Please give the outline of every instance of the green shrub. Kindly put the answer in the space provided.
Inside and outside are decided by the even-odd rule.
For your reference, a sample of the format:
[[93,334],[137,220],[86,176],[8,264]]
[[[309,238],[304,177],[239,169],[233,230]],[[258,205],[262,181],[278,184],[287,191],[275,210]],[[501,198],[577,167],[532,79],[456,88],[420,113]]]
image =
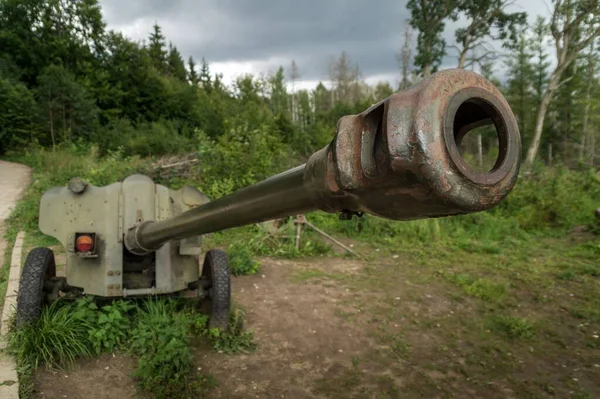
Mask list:
[[275,173],[282,172],[291,167],[295,166],[290,148],[274,135],[271,126],[263,125],[254,129],[246,125],[236,125],[215,140],[204,139],[200,146],[200,158],[208,161],[203,164],[203,191],[214,199],[264,179]]
[[103,306],[99,309],[94,301],[93,297],[85,297],[74,303],[74,315],[85,320],[89,323],[89,340],[96,354],[99,354],[104,351],[112,351],[120,347],[127,339],[129,330],[131,326],[131,322],[128,314],[134,307],[131,303],[123,300],[115,301],[108,305]]
[[491,328],[495,331],[505,335],[511,338],[531,338],[534,334],[534,327],[532,323],[525,319],[510,316],[501,316],[493,317]]
[[252,257],[251,249],[246,245],[240,242],[237,242],[230,245],[227,252],[231,272],[234,276],[247,275],[252,275],[258,273],[260,270],[260,263],[254,260]]

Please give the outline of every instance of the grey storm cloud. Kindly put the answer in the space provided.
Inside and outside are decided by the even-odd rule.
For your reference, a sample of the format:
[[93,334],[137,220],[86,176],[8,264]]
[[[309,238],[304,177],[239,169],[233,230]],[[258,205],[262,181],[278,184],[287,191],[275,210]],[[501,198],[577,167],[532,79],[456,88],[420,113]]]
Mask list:
[[[271,70],[282,64],[286,68],[292,60],[296,60],[303,80],[326,79],[330,60],[345,50],[359,65],[364,77],[379,75],[393,75],[399,73],[396,55],[403,43],[403,33],[410,15],[405,6],[406,1],[392,0],[307,0],[301,1],[279,0],[100,0],[105,18],[109,28],[122,31],[135,40],[142,40],[147,38],[155,21],[161,26],[167,39],[177,46],[184,58],[190,55],[197,59],[204,57],[210,62],[261,62]],[[449,25],[444,34],[449,45],[453,42],[453,26]],[[444,60],[445,67],[455,65],[456,57],[449,55]],[[521,0],[526,9],[537,0]]]

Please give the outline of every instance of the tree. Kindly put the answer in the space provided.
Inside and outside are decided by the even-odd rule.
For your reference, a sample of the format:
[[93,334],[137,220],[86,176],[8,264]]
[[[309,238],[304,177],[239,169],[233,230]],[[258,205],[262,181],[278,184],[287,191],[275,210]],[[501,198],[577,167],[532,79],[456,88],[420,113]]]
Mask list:
[[196,87],[197,86],[199,82],[199,78],[198,74],[196,70],[196,64],[192,56],[190,56],[188,60],[188,80],[190,84],[194,87]]
[[43,70],[38,79],[39,86],[37,90],[39,104],[42,108],[42,114],[47,121],[51,136],[52,145],[54,149],[58,140],[59,131],[63,140],[68,140],[73,136],[89,136],[95,123],[96,113],[96,106],[84,88],[75,80],[74,76],[61,65],[51,65]]
[[408,88],[411,84],[410,79],[410,71],[412,63],[412,32],[409,25],[407,26],[404,33],[404,43],[400,52],[396,55],[397,59],[399,65],[401,70],[402,76],[399,88],[401,90]]
[[319,82],[313,92],[313,96],[315,107],[315,112],[317,117],[322,116],[326,113],[332,108],[331,99],[331,95],[328,90],[322,82]]
[[531,51],[536,60],[533,73],[534,77],[533,82],[534,91],[536,96],[536,102],[538,106],[541,102],[541,101],[547,82],[549,74],[548,69],[551,63],[548,61],[547,46],[546,46],[549,33],[549,28],[544,18],[542,17],[538,17],[533,28],[533,37],[531,41]]
[[169,51],[167,61],[167,70],[169,75],[183,82],[187,82],[187,73],[184,62],[177,48],[170,43],[169,46]]
[[153,66],[161,73],[167,73],[167,54],[165,37],[162,34],[160,26],[156,23],[153,26],[153,30],[149,36],[148,53]]
[[417,53],[414,59],[414,64],[418,67],[418,71],[422,76],[426,77],[437,70],[441,64],[445,51],[446,42],[441,36],[445,26],[445,20],[449,18],[456,20],[458,13],[459,0],[408,0],[407,7],[411,14],[410,25],[419,32],[417,40]]
[[531,97],[533,70],[533,65],[531,64],[532,54],[528,45],[528,40],[523,32],[519,38],[513,52],[509,56],[506,62],[508,70],[507,90],[506,94],[515,113],[521,134],[526,142],[529,135],[528,127],[529,129],[528,119],[531,108]]
[[0,108],[2,111],[0,113],[0,155],[9,148],[18,145],[23,145],[27,142],[33,142],[37,133],[37,127],[35,121],[35,111],[37,107],[33,93],[21,82],[15,77],[0,68]]
[[374,98],[375,102],[382,100],[390,96],[394,91],[389,82],[385,81],[379,81],[374,90]]
[[298,117],[298,112],[295,83],[300,78],[300,74],[295,60],[292,60],[289,73],[289,78],[292,85],[292,96],[291,107],[292,121],[297,123]]
[[350,104],[357,102],[360,96],[360,88],[359,84],[360,80],[360,70],[357,64],[353,63],[347,53],[343,51],[338,59],[332,62],[330,66],[330,79],[334,87],[333,92],[336,101],[344,102]]
[[[212,88],[211,78],[209,65],[203,56],[202,60],[200,73],[199,80],[201,85],[206,91],[210,92]],[[215,79],[215,88],[220,85],[221,79],[217,76]]]
[[541,102],[537,111],[534,134],[525,159],[525,167],[528,171],[533,164],[539,149],[546,114],[553,96],[563,81],[563,74],[576,59],[578,55],[600,35],[600,0],[554,0],[554,7],[551,19],[550,30],[555,43],[557,62],[542,96]]
[[273,113],[277,115],[286,116],[288,111],[288,104],[287,106],[288,95],[285,83],[284,69],[280,66],[276,73],[269,78],[268,82],[270,90],[270,102],[271,108]]
[[[456,30],[455,34],[459,55],[458,68],[463,68],[468,67],[470,63],[478,63],[494,55],[494,50],[488,48],[486,41],[487,37],[493,40],[508,40],[513,43],[517,41],[519,32],[521,27],[526,24],[527,15],[523,12],[518,12],[510,13],[505,10],[508,5],[513,4],[508,0],[488,0],[468,1],[459,2],[458,9],[465,15],[469,22],[467,26]],[[483,54],[479,55],[469,63],[467,59],[468,54],[478,49],[483,49]]]
[[593,91],[597,90],[597,81],[596,77],[598,68],[598,63],[597,59],[599,55],[596,46],[599,44],[594,41],[588,47],[588,52],[584,55],[585,63],[585,92],[583,100],[584,109],[581,136],[580,141],[579,154],[578,158],[580,162],[584,162],[584,157],[587,147],[590,166],[593,166],[594,153],[595,149],[595,134],[590,126],[590,113],[591,107],[598,101],[592,97]]

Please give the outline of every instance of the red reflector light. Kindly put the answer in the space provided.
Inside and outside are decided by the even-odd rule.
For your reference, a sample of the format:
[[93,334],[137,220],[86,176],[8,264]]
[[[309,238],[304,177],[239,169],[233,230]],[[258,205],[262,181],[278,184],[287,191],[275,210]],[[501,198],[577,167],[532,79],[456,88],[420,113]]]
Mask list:
[[91,251],[94,247],[94,241],[92,237],[88,235],[80,235],[76,240],[76,250],[80,252],[87,252]]

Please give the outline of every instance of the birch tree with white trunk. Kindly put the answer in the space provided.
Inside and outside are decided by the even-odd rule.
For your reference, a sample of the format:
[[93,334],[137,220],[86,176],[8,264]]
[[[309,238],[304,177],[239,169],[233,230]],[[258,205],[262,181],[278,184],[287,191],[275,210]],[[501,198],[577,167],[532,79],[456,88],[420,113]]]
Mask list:
[[556,64],[547,84],[537,111],[533,137],[527,152],[525,163],[525,171],[529,171],[533,165],[539,149],[546,115],[554,94],[563,82],[563,75],[566,69],[577,59],[578,55],[600,35],[600,0],[553,0],[553,5],[550,29],[554,42],[556,55]]

